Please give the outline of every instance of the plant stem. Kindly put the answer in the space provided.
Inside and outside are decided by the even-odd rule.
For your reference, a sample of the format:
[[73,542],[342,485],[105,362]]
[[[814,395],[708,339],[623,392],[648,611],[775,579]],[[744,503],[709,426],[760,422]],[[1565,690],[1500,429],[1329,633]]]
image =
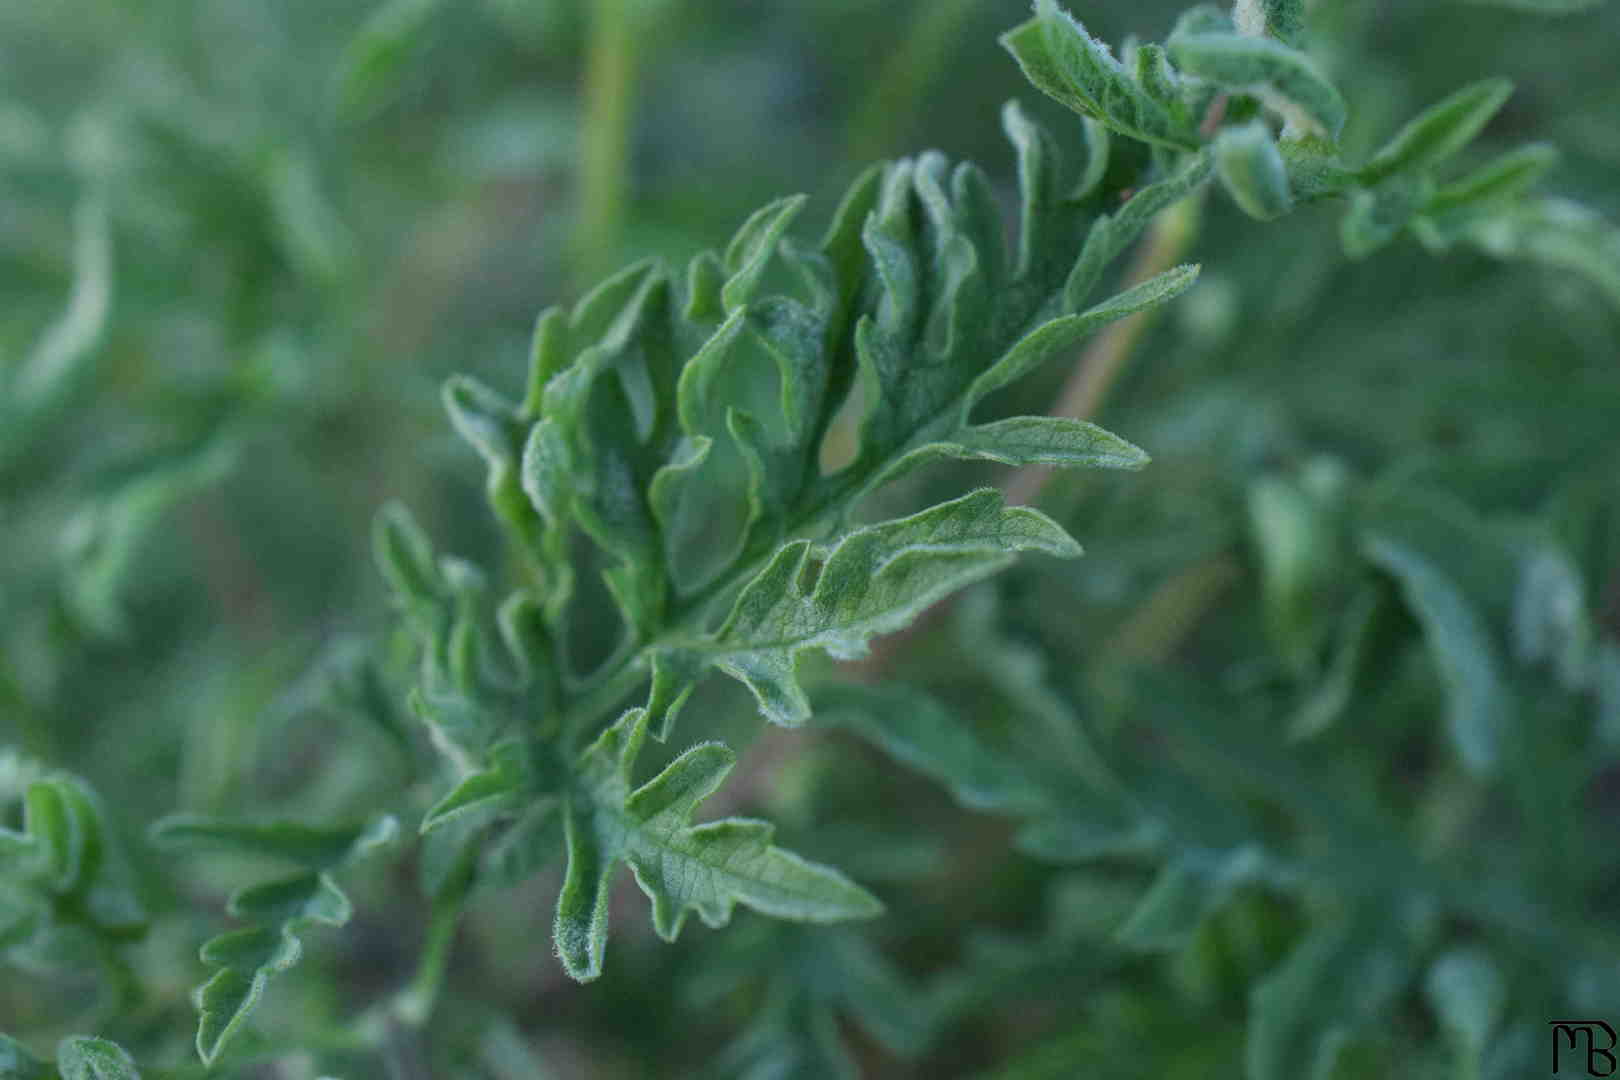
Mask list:
[[408,985],[394,998],[391,1016],[409,1028],[424,1027],[432,1014],[444,982],[460,920],[465,909],[475,869],[470,849],[462,854],[452,883],[445,886],[435,902],[416,971]]
[[917,113],[919,103],[951,57],[962,24],[974,7],[977,0],[921,0],[904,30],[903,39],[870,87],[851,121],[847,140],[849,160],[862,161],[882,157],[891,151],[898,135]]
[[635,45],[631,0],[592,0],[584,94],[586,99],[579,183],[579,216],[575,234],[575,270],[582,281],[595,280],[602,268],[611,263],[621,240],[628,195],[628,164],[636,68]]

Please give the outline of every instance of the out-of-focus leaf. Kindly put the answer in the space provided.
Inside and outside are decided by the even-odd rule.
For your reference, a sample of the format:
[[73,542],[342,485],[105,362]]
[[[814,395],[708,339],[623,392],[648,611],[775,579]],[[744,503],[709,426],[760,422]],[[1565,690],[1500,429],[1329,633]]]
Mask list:
[[1554,543],[1544,543],[1528,552],[1522,564],[1514,604],[1513,643],[1519,661],[1531,664],[1551,666],[1563,688],[1576,691],[1588,683],[1593,633],[1585,599],[1586,589],[1580,570],[1566,551]]
[[1501,1020],[1508,1000],[1508,989],[1504,975],[1486,950],[1477,946],[1455,948],[1442,955],[1430,968],[1424,984],[1425,995],[1430,1008],[1439,1019],[1455,1046],[1462,1077],[1479,1077],[1488,1043]]
[[1427,508],[1410,501],[1401,513],[1384,515],[1365,528],[1360,541],[1365,556],[1395,579],[1423,630],[1445,683],[1449,699],[1448,732],[1464,763],[1474,772],[1487,775],[1497,769],[1516,709],[1504,672],[1500,646],[1476,597],[1451,567],[1459,551],[1446,545],[1460,543],[1482,554],[1489,546],[1489,537],[1470,538],[1466,533],[1478,524],[1455,518],[1438,505]]
[[1114,937],[1124,947],[1148,951],[1173,950],[1186,945],[1207,918],[1221,910],[1241,887],[1265,881],[1268,869],[1265,855],[1257,848],[1247,847],[1228,852],[1186,851],[1162,868],[1149,890]]
[[816,723],[848,730],[876,744],[903,763],[947,786],[960,804],[973,809],[1009,812],[1034,812],[1051,806],[1052,793],[1013,755],[988,743],[972,726],[933,697],[899,686],[869,687],[853,686],[836,687],[817,695]]
[[1226,190],[1243,211],[1260,220],[1276,218],[1289,211],[1293,204],[1286,164],[1269,131],[1262,123],[1225,129],[1217,138],[1215,148],[1216,169]]
[[254,925],[214,937],[201,947],[202,963],[219,970],[196,992],[200,1016],[195,1045],[205,1065],[213,1065],[230,1041],[240,1034],[272,976],[290,969],[302,955],[301,934],[316,926],[344,926],[352,915],[352,906],[329,873],[387,844],[398,832],[395,819],[385,814],[364,825],[340,827],[308,826],[290,822],[251,823],[187,816],[170,817],[153,825],[153,840],[175,850],[191,853],[225,852],[279,858],[305,868],[293,876],[239,889],[229,898],[227,912]]
[[124,1049],[108,1040],[83,1036],[72,1036],[61,1041],[57,1053],[57,1063],[63,1080],[140,1080],[141,1074],[134,1061]]
[[1306,55],[1274,39],[1206,29],[1190,29],[1184,22],[1168,40],[1169,55],[1181,70],[1240,93],[1260,88],[1262,100],[1283,114],[1295,134],[1318,132],[1336,140],[1345,122],[1346,109],[1341,95]]
[[336,91],[338,114],[351,121],[364,119],[397,95],[407,65],[417,54],[443,0],[384,0],[372,12],[349,43],[339,64]]
[[1386,910],[1365,910],[1335,922],[1324,922],[1312,928],[1279,969],[1264,980],[1251,994],[1246,1070],[1247,1080],[1329,1080],[1348,1036],[1379,1021],[1411,979],[1415,962],[1413,943],[1403,928],[1400,914]]
[[153,842],[183,853],[226,852],[283,859],[311,870],[325,871],[389,843],[397,832],[397,821],[387,814],[360,826],[312,826],[290,821],[258,823],[177,814],[154,824],[152,831]]
[[1484,6],[1490,6],[1508,8],[1536,14],[1551,15],[1566,15],[1592,10],[1603,5],[1606,0],[1463,0],[1463,2]]
[[36,1058],[23,1046],[10,1037],[0,1033],[0,1080],[55,1080],[56,1073],[50,1066]]
[[1512,83],[1502,79],[1490,79],[1468,86],[1430,107],[1408,123],[1361,169],[1359,175],[1364,184],[1373,186],[1398,173],[1427,171],[1449,159],[1469,145],[1497,113],[1513,92]]

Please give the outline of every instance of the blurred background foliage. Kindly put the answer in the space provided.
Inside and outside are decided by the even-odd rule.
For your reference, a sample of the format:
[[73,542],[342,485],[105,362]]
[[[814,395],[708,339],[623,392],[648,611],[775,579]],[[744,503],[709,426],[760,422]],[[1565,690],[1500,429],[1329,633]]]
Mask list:
[[[1244,1022],[1267,995],[1300,997],[1275,1042],[1339,1035],[1346,1049],[1322,1076],[1519,1076],[1543,1055],[1542,1020],[1579,1010],[1620,1018],[1620,381],[1620,311],[1587,279],[1460,251],[1436,260],[1408,240],[1362,264],[1343,257],[1331,206],[1261,228],[1213,198],[1196,221],[1201,283],[1146,332],[1099,420],[1155,455],[1144,474],[1052,479],[1040,502],[1087,544],[1079,564],[1033,559],[910,638],[892,668],[978,725],[1131,723],[1142,755],[1201,777],[1221,820],[1262,845],[1383,827],[1421,864],[1456,856],[1491,879],[1538,883],[1535,904],[1511,889],[1462,914],[1406,909],[1339,921],[1227,852],[1184,868],[1187,896],[1148,947],[1118,930],[1156,878],[1149,863],[1051,865],[1012,850],[1007,818],[958,810],[937,783],[827,726],[762,733],[740,691],[711,686],[697,715],[745,754],[731,805],[778,821],[785,842],[879,891],[891,914],[857,928],[803,929],[748,917],[666,947],[625,917],[601,981],[570,985],[547,948],[554,880],[481,895],[463,925],[430,1035],[354,1023],[411,977],[429,918],[409,844],[344,875],[357,915],[344,931],[326,930],[255,1017],[270,1046],[300,1047],[252,1076],[906,1076],[1238,1076],[1244,1068]],[[1080,126],[1026,85],[995,36],[1028,15],[1023,0],[594,0],[143,0],[0,2],[0,745],[1,824],[19,827],[18,795],[41,767],[70,770],[99,792],[153,924],[118,961],[127,985],[89,978],[96,962],[26,955],[0,970],[0,1025],[43,1054],[64,1034],[94,1030],[156,1064],[189,1061],[197,943],[222,929],[240,863],[178,863],[148,850],[144,827],[173,810],[349,821],[391,808],[413,822],[433,795],[430,755],[402,704],[402,658],[366,544],[372,514],[392,495],[411,502],[444,550],[500,565],[478,461],[443,420],[438,385],[461,371],[519,397],[534,316],[633,257],[713,247],[763,201],[804,190],[823,221],[844,184],[872,159],[934,148],[983,162],[1004,193],[1015,183],[997,115],[1015,95],[1075,146]],[[1482,4],[1318,1],[1311,50],[1353,104],[1346,147],[1368,153],[1418,108],[1485,74],[1511,77],[1519,90],[1474,154],[1545,138],[1564,151],[1551,188],[1620,218],[1620,7],[1549,19]],[[1446,614],[1425,603],[1422,564],[1461,575],[1502,660],[1492,690],[1515,701],[1506,778],[1475,777],[1448,744]],[[1102,39],[1162,38],[1179,6],[1155,0],[1093,0],[1074,9]],[[1354,979],[1323,992],[1309,969],[1338,970],[1360,936],[1403,938],[1385,995]],[[1451,1024],[1424,1001],[1448,978],[1513,1000]],[[1044,412],[1068,373],[1056,366],[1017,390],[1021,411]]]

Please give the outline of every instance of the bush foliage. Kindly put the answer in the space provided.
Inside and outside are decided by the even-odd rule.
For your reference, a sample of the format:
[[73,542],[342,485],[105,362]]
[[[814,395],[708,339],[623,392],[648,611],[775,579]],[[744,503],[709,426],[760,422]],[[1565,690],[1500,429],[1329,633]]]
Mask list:
[[0,880],[0,1078],[713,1076],[1519,1078],[1543,1067],[1549,1019],[1620,1017],[1620,197],[1611,5],[1500,0],[1411,5],[1255,0],[1178,11],[1163,3],[670,4],[639,0],[126,5],[82,0],[0,11],[0,281]]

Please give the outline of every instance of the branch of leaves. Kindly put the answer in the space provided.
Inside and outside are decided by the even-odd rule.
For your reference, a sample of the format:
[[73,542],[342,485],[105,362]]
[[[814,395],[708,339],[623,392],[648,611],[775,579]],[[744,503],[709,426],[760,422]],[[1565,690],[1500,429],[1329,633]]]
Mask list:
[[182,815],[158,821],[151,830],[154,843],[182,853],[222,853],[270,859],[299,867],[294,874],[236,890],[227,904],[228,913],[253,925],[219,935],[201,946],[202,963],[218,971],[195,992],[200,1015],[196,1044],[204,1065],[212,1066],[243,1029],[272,976],[290,969],[303,953],[300,935],[318,925],[338,927],[348,923],[353,907],[331,875],[390,842],[398,830],[394,818],[385,815],[357,826],[310,826],[287,822],[254,824]]
[[[815,547],[817,539],[845,529],[862,497],[932,458],[956,458],[1019,465],[1138,468],[1148,460],[1140,450],[1087,422],[1029,416],[976,424],[971,416],[984,399],[1113,321],[1174,298],[1194,283],[1196,268],[1180,267],[1098,304],[1090,300],[1107,267],[1156,213],[1190,193],[1209,176],[1208,158],[1198,154],[1108,215],[1097,214],[1096,170],[1067,198],[1051,140],[1012,105],[1004,119],[1018,152],[1022,206],[1017,247],[1010,260],[988,182],[978,169],[931,154],[872,171],[851,189],[818,250],[803,250],[783,236],[801,201],[776,203],[750,218],[723,254],[694,258],[682,289],[649,263],[609,280],[568,313],[550,310],[538,322],[527,397],[517,405],[466,379],[453,380],[445,394],[455,426],[488,460],[490,500],[536,574],[551,664],[572,718],[588,728],[601,714],[578,701],[617,705],[651,669],[655,685],[649,708],[660,736],[697,678],[714,666],[749,681],[770,720],[802,722],[804,701],[792,680],[793,657],[813,646],[850,656],[871,636],[900,628],[922,605],[1026,548],[1074,555],[1076,547],[1028,512],[1001,511],[980,495],[923,518]],[[576,570],[570,538],[576,528],[590,538],[612,564],[603,573],[626,630],[620,649],[594,673],[578,675],[567,658],[568,616]],[[828,475],[820,470],[820,446],[857,379],[870,388],[853,463]],[[716,634],[703,633],[721,603],[731,603],[732,616]],[[932,584],[911,571],[924,563],[951,570]],[[438,586],[419,574],[404,587],[430,593]],[[950,546],[935,557],[921,554],[931,536]],[[813,591],[801,581],[818,569],[832,572]],[[784,274],[798,289],[764,295]]]
[[20,832],[0,827],[0,956],[31,970],[79,970],[97,954],[96,943],[116,945],[140,938],[148,921],[123,852],[106,826],[99,801],[91,790],[77,779],[56,773],[30,782],[23,793],[24,829]]
[[[1555,149],[1539,143],[1513,150],[1447,183],[1439,169],[1474,142],[1512,93],[1507,81],[1493,78],[1465,87],[1417,115],[1359,169],[1343,162],[1337,140],[1346,115],[1343,97],[1297,46],[1303,5],[1294,0],[1262,3],[1240,0],[1232,16],[1205,4],[1185,12],[1164,46],[1134,44],[1120,61],[1052,0],[1037,0],[1035,16],[1002,39],[1035,86],[1107,130],[1162,148],[1186,152],[1211,143],[1220,182],[1241,210],[1262,221],[1282,216],[1300,202],[1343,196],[1351,202],[1341,229],[1344,248],[1354,259],[1369,256],[1407,230],[1437,254],[1462,242],[1500,258],[1529,258],[1583,273],[1620,305],[1620,232],[1573,203],[1531,196],[1535,186],[1556,161]],[[1282,125],[1280,138],[1256,110],[1271,113]],[[1198,124],[1206,114],[1224,120],[1211,131]],[[1220,94],[1227,97],[1219,114],[1208,112]]]

